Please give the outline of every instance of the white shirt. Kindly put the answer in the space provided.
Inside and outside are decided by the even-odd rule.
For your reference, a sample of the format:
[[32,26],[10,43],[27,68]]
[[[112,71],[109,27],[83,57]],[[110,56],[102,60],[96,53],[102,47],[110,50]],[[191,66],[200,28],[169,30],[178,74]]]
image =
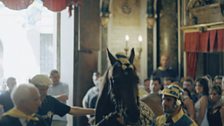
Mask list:
[[[64,94],[68,96],[69,96],[69,88],[67,84],[60,82],[58,84],[53,86],[53,85],[50,86],[48,90],[48,95],[50,95],[54,97],[60,95]],[[55,120],[68,121],[66,119],[66,115],[62,117],[58,116],[59,115],[54,115],[53,120]]]

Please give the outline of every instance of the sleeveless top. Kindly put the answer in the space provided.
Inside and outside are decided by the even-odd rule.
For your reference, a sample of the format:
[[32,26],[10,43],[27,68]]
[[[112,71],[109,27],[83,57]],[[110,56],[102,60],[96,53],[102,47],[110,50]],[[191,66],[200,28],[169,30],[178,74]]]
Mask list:
[[208,109],[208,115],[207,113],[208,118],[209,126],[222,126],[221,113],[220,112],[221,106],[219,106],[213,109],[212,108]]
[[[195,108],[196,118],[198,118],[200,109],[200,98],[195,104]],[[207,118],[207,109],[206,107],[206,111],[203,119],[200,126],[209,126]]]

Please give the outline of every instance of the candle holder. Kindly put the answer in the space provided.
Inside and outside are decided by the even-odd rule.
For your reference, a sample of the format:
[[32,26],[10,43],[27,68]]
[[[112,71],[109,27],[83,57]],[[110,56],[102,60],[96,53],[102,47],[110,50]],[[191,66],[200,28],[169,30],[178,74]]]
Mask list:
[[125,35],[125,47],[124,50],[127,57],[129,49],[128,47],[129,35]]
[[124,48],[124,50],[127,57],[129,49],[130,48],[126,47]]
[[138,46],[137,50],[139,54],[138,58],[140,59],[141,57],[142,49],[142,45],[143,39],[141,35],[138,36],[139,48]]
[[139,60],[141,57],[142,49],[143,48],[139,47],[137,48],[138,56]]

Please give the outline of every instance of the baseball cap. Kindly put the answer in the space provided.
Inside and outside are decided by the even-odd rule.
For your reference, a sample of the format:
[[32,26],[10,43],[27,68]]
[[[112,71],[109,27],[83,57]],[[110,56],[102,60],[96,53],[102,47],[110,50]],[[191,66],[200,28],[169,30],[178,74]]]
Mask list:
[[48,76],[43,74],[38,74],[36,75],[31,79],[28,81],[36,86],[48,86],[52,84],[52,82]]

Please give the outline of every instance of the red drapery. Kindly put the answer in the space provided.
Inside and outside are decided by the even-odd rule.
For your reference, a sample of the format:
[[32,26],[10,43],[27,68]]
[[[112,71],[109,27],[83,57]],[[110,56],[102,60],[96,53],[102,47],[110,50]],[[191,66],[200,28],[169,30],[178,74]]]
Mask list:
[[196,52],[198,47],[199,35],[199,33],[197,32],[193,32],[191,33],[186,33],[185,36],[185,44],[184,42],[185,46],[185,51],[188,52]]
[[187,76],[194,78],[195,78],[197,69],[197,54],[193,52],[188,52],[186,53],[187,63]]
[[[56,12],[58,12],[64,10],[68,5],[70,8],[68,9],[71,9],[72,4],[73,5],[74,5],[80,1],[78,0],[41,0],[43,1],[43,5],[49,9],[50,10]],[[28,6],[32,4],[34,0],[0,0],[5,6],[11,9],[16,10],[26,9]]]
[[187,76],[195,77],[197,68],[197,53],[199,52],[203,53],[212,52],[224,52],[224,29],[220,29],[222,30],[214,30],[203,32],[197,32],[185,33],[185,42],[184,44],[186,53],[187,65]]

